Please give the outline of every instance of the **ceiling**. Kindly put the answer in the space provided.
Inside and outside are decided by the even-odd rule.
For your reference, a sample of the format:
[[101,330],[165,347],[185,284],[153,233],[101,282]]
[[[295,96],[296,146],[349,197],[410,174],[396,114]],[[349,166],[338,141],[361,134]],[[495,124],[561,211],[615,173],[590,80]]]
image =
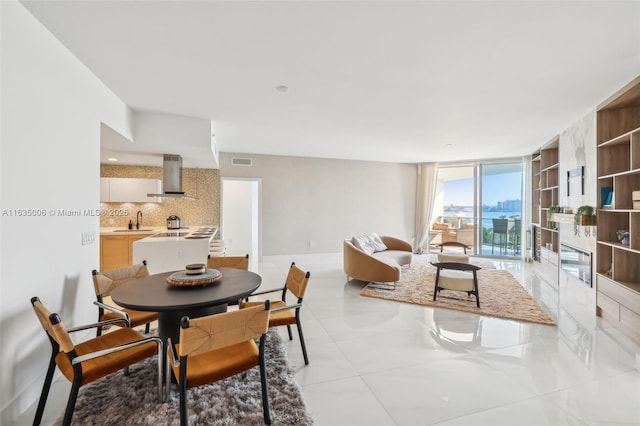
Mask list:
[[[640,73],[640,1],[158,1],[25,1],[25,6],[133,111],[156,112],[212,120],[219,151],[231,152],[399,162],[451,161],[525,156],[560,133]],[[175,150],[187,149],[188,142],[179,141]]]

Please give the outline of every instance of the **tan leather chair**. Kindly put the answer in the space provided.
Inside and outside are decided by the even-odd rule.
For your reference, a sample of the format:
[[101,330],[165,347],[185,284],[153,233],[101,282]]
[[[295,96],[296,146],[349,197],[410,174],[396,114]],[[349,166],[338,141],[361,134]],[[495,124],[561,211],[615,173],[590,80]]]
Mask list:
[[[144,260],[142,263],[128,267],[99,272],[93,269],[92,274],[95,292],[97,300],[93,303],[99,307],[98,321],[105,321],[118,318],[125,318],[131,327],[136,327],[140,325],[145,325],[145,333],[148,334],[150,329],[150,323],[157,320],[157,312],[139,311],[121,307],[114,302],[111,298],[111,293],[114,288],[121,285],[149,275],[148,269]],[[101,336],[102,328],[97,328],[97,336]]]
[[[38,426],[41,422],[56,365],[72,385],[63,420],[63,425],[70,425],[80,387],[123,369],[133,364],[156,355],[158,356],[158,398],[162,403],[162,369],[160,360],[164,350],[163,342],[157,337],[145,337],[137,331],[127,327],[125,318],[118,318],[89,325],[66,329],[57,313],[50,313],[37,297],[32,297],[31,303],[38,318],[51,343],[52,353],[33,424]],[[81,343],[75,344],[70,337],[69,333],[119,323],[126,324],[121,328]]]
[[[252,296],[269,294],[275,292],[282,292],[281,301],[271,302],[271,316],[269,322],[269,327],[286,326],[290,340],[293,339],[291,325],[296,325],[298,332],[304,359],[305,365],[309,364],[300,318],[300,311],[310,276],[310,272],[306,272],[299,268],[293,262],[290,267],[285,283],[284,287],[255,293]],[[260,305],[264,302],[244,302],[240,304],[240,310]],[[286,300],[287,292],[291,292],[297,299],[296,304],[287,304]]]
[[[265,344],[270,314],[270,302],[267,300],[254,307],[192,319],[185,316],[181,319],[180,343],[173,346],[169,340],[167,351],[167,377],[166,388],[169,392],[171,373],[179,384],[180,396],[180,424],[184,426],[188,425],[187,400],[187,390],[224,379],[243,372],[256,366],[260,367],[264,420],[267,425],[271,423],[269,410],[265,363]],[[259,346],[254,342],[259,337]]]

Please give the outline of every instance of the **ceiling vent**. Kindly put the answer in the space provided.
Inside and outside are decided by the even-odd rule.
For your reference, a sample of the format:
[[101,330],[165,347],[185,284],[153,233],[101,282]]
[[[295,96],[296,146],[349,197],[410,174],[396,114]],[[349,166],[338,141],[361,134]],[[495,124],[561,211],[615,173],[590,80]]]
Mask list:
[[232,165],[243,166],[252,166],[252,159],[250,158],[232,158]]

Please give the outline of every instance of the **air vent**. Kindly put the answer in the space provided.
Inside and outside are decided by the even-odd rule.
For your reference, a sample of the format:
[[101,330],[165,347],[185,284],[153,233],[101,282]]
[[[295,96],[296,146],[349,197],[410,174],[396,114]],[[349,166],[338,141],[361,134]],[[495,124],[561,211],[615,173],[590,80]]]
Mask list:
[[252,166],[252,159],[250,158],[232,158],[232,165],[245,166]]

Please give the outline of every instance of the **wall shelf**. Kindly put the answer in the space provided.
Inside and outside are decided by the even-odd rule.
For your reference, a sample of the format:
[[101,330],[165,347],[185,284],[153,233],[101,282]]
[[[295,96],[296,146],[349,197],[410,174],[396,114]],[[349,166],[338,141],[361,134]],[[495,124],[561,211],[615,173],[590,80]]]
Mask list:
[[[640,343],[640,210],[633,210],[632,191],[640,189],[640,76],[613,96],[597,109],[597,181],[598,205],[603,206],[602,194],[609,188],[613,189],[612,209],[598,209],[597,239],[596,296],[597,314],[611,322],[636,341]],[[629,244],[624,245],[619,242],[617,235],[618,230],[629,230]]]

